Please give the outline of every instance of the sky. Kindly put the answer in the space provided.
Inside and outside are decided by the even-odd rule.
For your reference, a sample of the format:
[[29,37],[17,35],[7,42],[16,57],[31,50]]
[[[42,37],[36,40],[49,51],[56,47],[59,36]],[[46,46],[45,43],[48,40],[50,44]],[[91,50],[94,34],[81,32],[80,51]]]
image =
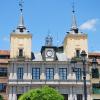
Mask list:
[[[45,45],[45,38],[48,34],[52,35],[53,39],[53,45],[58,46],[62,45],[62,44],[67,31],[68,32],[69,31],[71,27],[72,17],[72,8],[73,0],[24,0],[23,11],[25,25],[27,29],[31,32],[33,36],[32,41],[32,51],[34,52],[38,52],[41,50],[41,46]],[[88,34],[88,44],[89,52],[100,52],[100,10],[100,0],[74,0],[75,4],[75,11],[77,21],[77,25],[79,29],[79,31],[84,33]],[[1,0],[0,7],[0,49],[3,50],[10,50],[10,34],[17,26],[19,22],[20,11],[19,10],[19,4],[18,4],[20,0]]]

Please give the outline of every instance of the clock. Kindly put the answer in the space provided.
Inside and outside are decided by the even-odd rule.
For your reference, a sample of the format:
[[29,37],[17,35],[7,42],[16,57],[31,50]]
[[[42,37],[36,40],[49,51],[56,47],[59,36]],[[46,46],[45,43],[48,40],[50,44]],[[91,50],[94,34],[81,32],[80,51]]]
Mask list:
[[52,57],[53,55],[53,51],[51,50],[47,50],[46,54],[48,58],[49,57]]

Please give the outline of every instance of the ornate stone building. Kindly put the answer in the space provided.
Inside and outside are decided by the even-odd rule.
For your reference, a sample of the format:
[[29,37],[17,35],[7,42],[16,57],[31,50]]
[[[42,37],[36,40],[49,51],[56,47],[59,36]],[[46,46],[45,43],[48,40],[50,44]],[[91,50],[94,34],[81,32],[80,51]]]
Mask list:
[[[88,53],[88,39],[87,34],[81,33],[78,28],[76,23],[75,12],[73,9],[72,20],[72,24],[71,29],[67,34],[64,39],[64,41],[63,46],[59,47],[53,45],[53,39],[49,34],[45,39],[45,45],[41,47],[41,51],[37,53],[32,52],[32,35],[27,29],[24,24],[24,20],[22,11],[24,10],[21,8],[21,12],[19,24],[15,30],[10,34],[10,51],[0,51],[0,95],[4,95],[5,99],[6,100],[18,100],[19,96],[24,93],[33,88],[41,87],[42,86],[47,85],[52,87],[56,89],[63,95],[64,95],[65,100],[84,100],[84,89],[83,76],[84,78],[83,71],[83,63],[81,60],[80,54],[82,50],[86,51],[87,55],[86,63],[85,64],[86,72],[86,76],[87,96],[87,100],[100,100],[100,67],[99,69],[100,63],[100,53],[96,55],[96,54],[92,53]],[[93,69],[92,60],[94,58],[98,58],[98,64],[97,69]],[[99,74],[94,74],[98,72]],[[74,62],[72,62],[73,60],[74,58]],[[22,3],[21,6],[22,7]]]
[[[9,73],[8,86],[8,96],[9,100],[18,100],[19,96],[24,93],[33,88],[35,88],[40,87],[44,85],[48,85],[53,87],[59,91],[60,93],[64,95],[65,99],[66,100],[83,100],[84,98],[83,93],[83,76],[82,72],[83,68],[83,63],[79,61],[80,62],[75,63],[74,65],[70,63],[71,59],[71,58],[76,57],[80,58],[80,52],[83,50],[85,50],[88,55],[87,35],[86,34],[82,34],[79,32],[75,22],[76,22],[74,11],[73,12],[73,19],[71,31],[65,36],[64,43],[62,47],[57,47],[52,45],[53,39],[50,35],[47,36],[45,40],[45,45],[43,46],[42,47],[40,52],[38,53],[33,53],[31,49],[32,45],[31,43],[32,39],[32,34],[29,33],[26,28],[24,24],[23,14],[22,13],[22,9],[21,12],[20,22],[16,30],[13,31],[10,36],[10,41],[11,46],[10,51]],[[86,75],[87,92],[87,96],[88,100],[91,100],[90,85],[90,76],[88,72]],[[76,72],[73,72],[72,68],[75,66],[76,64]],[[86,65],[86,71],[88,71],[89,70],[89,66]]]

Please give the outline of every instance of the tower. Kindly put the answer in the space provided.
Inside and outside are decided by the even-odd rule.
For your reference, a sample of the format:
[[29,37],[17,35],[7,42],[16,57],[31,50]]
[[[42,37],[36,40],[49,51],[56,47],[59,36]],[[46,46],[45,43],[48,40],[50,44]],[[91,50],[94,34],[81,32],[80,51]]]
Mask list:
[[24,24],[23,11],[23,1],[21,0],[19,4],[20,8],[20,14],[21,12],[20,17],[19,24],[16,29],[16,30],[13,31],[10,35],[10,58],[15,58],[19,57],[24,58],[31,59],[31,48],[32,34],[29,33],[29,30],[28,32]]
[[80,52],[83,50],[85,50],[88,55],[88,43],[87,34],[80,33],[78,28],[77,25],[76,20],[74,6],[74,2],[73,4],[72,19],[72,24],[70,32],[67,32],[69,33],[65,36],[64,41],[64,52],[69,59],[71,59],[73,57],[80,57]]
[[42,46],[41,51],[42,56],[43,60],[48,61],[55,61],[56,59],[56,53],[57,47],[55,46],[53,46],[53,39],[51,35],[50,37],[49,33],[45,39],[45,46]]

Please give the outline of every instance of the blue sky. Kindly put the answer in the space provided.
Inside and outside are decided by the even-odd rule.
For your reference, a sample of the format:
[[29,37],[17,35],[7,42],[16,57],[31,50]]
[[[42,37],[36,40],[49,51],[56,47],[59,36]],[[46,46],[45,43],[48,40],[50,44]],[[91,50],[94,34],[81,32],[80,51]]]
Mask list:
[[[48,33],[48,29],[49,31],[49,32],[53,37],[54,41],[53,42],[54,45],[61,45],[66,34],[66,32],[70,30],[72,18],[72,0],[24,0],[24,15],[25,25],[29,31],[33,34],[32,45],[32,50],[33,52],[37,52],[40,51],[42,45],[44,45],[44,40]],[[75,5],[76,15],[78,27],[79,27],[81,32],[89,34],[88,35],[89,52],[90,51],[100,51],[100,10],[100,0],[75,0]],[[19,9],[18,0],[1,0],[0,7],[0,15],[1,13],[0,20],[0,49],[7,50],[5,49],[10,49],[10,33],[17,27],[19,20],[19,16],[20,14]],[[59,41],[59,43],[56,42]]]

